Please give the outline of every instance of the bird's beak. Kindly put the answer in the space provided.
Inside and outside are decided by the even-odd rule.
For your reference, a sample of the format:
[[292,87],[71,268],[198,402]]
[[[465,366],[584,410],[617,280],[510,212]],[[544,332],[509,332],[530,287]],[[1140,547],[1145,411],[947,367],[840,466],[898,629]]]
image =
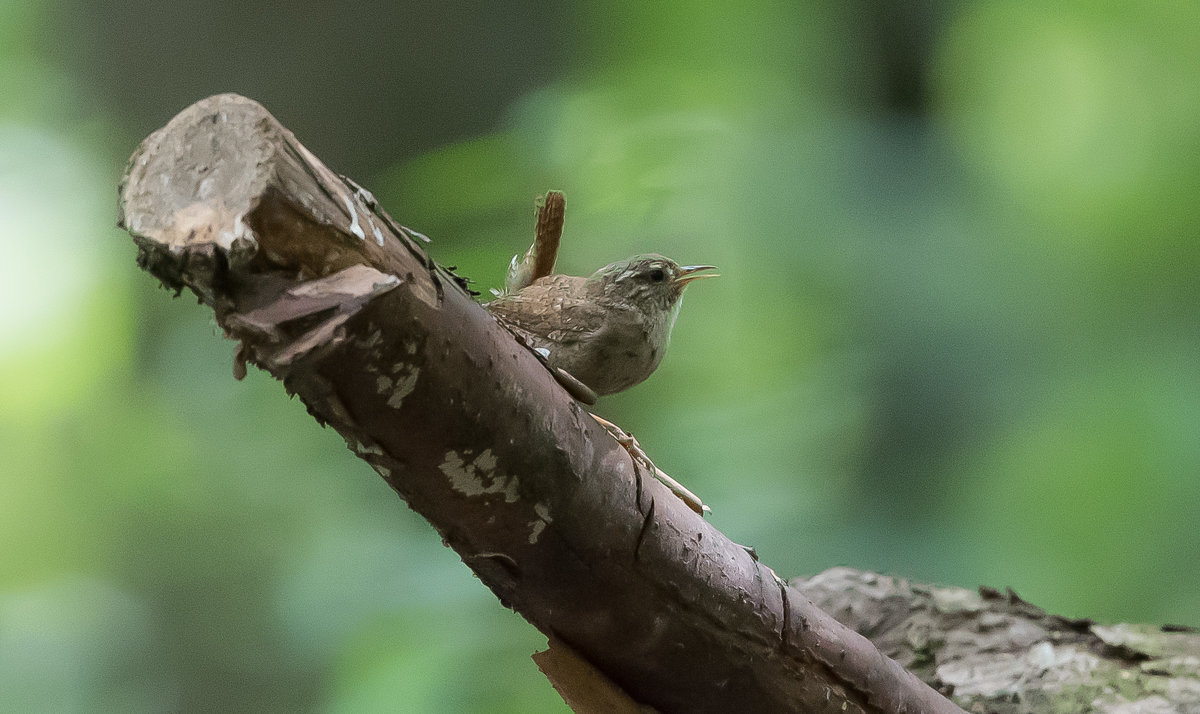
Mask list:
[[716,270],[715,266],[701,265],[696,266],[681,266],[678,274],[673,281],[677,285],[684,286],[691,281],[701,279],[708,278],[719,277],[719,274],[714,272],[701,272]]

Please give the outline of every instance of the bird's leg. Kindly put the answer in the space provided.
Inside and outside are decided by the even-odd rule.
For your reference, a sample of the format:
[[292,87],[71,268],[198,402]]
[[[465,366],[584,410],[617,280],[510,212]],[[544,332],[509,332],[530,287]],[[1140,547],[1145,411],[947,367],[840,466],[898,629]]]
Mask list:
[[701,516],[711,512],[710,508],[701,501],[696,495],[656,466],[644,451],[635,437],[618,426],[596,415],[590,415],[612,435],[617,442],[626,450],[637,465],[644,466],[690,508]]

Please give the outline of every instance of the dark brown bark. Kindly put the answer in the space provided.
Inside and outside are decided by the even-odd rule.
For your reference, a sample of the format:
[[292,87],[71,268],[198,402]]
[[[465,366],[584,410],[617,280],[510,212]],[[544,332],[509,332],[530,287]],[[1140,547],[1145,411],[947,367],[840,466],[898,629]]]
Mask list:
[[266,369],[302,399],[316,419],[331,426],[418,512],[422,514],[496,595],[546,634],[565,643],[637,702],[665,711],[956,712],[961,710],[782,581],[692,511],[648,474],[639,472],[627,454],[521,345],[476,304],[456,278],[430,261],[411,233],[391,220],[365,192],[329,171],[260,106],[234,94],[199,101],[145,140],[133,156],[121,188],[121,220],[139,246],[139,264],[171,288],[189,288],[214,309],[219,325],[240,344],[238,357]]

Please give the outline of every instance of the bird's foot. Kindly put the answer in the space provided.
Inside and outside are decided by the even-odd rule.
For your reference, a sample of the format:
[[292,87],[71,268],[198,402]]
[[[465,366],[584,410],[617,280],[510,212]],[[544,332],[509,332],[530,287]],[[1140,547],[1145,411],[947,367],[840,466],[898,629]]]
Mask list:
[[700,498],[656,466],[642,448],[634,436],[611,422],[596,415],[590,415],[612,435],[617,442],[628,452],[636,465],[643,466],[688,506],[693,511],[702,516],[711,513],[711,509],[700,500]]

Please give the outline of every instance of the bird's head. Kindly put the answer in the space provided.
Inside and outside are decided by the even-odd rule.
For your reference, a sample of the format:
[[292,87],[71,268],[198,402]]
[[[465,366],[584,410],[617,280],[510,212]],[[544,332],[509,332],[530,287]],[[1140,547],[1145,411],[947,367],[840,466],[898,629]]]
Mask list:
[[705,278],[718,277],[714,266],[703,265],[681,266],[671,259],[655,254],[645,254],[609,264],[590,276],[589,281],[599,288],[605,300],[627,304],[639,308],[648,313],[654,311],[670,311],[677,305],[685,287],[692,281]]

